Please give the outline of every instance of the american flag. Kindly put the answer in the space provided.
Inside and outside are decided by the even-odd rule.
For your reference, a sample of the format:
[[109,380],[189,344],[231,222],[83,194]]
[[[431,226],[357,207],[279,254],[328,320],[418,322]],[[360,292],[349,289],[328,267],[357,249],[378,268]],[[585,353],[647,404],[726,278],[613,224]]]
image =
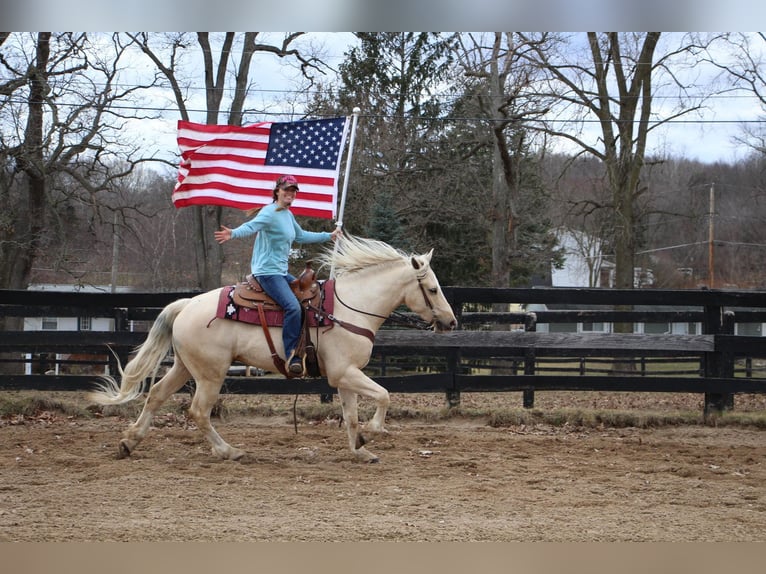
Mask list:
[[201,124],[179,120],[177,141],[181,152],[177,183],[171,197],[176,207],[195,205],[217,205],[246,209],[270,204],[275,183],[280,175],[291,174],[297,178],[300,190],[291,209],[294,214],[332,219],[337,215],[337,189],[341,157],[348,131],[349,117],[291,122],[264,122],[244,127]]

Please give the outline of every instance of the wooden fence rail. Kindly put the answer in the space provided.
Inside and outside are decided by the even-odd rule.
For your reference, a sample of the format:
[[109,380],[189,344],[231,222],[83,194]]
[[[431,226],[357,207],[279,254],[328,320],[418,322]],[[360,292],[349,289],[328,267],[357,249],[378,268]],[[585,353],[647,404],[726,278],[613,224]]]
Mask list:
[[[766,378],[758,376],[753,362],[766,358],[766,338],[735,335],[735,323],[766,323],[766,293],[750,291],[672,290],[538,289],[496,289],[448,287],[444,290],[459,318],[461,330],[446,334],[385,328],[378,333],[369,368],[379,382],[392,392],[444,392],[450,404],[458,404],[461,392],[523,392],[523,405],[533,407],[535,391],[556,390],[577,391],[590,390],[613,391],[690,392],[705,394],[705,411],[733,408],[733,396],[739,393],[766,393]],[[151,321],[167,303],[196,293],[60,293],[0,290],[0,321],[18,317],[108,317],[114,320],[115,331],[24,331],[17,326],[0,330],[0,389],[80,390],[93,387],[93,374],[45,374],[47,366],[66,362],[56,357],[65,354],[97,354],[100,358],[73,362],[99,365],[117,373],[117,364],[112,352],[124,362],[146,333],[129,331],[134,321]],[[537,332],[536,325],[583,322],[701,323],[703,335]],[[291,381],[269,376],[245,377],[232,375],[225,380],[224,392],[286,394],[301,392],[329,397],[334,393],[323,379]],[[533,314],[524,310],[489,311],[491,304],[548,305]],[[18,368],[31,354],[38,361],[39,373],[24,375]],[[651,361],[684,364],[683,370],[645,368]],[[602,361],[601,369],[585,368],[586,361]],[[471,330],[487,324],[498,330]],[[569,308],[555,310],[562,303]]]

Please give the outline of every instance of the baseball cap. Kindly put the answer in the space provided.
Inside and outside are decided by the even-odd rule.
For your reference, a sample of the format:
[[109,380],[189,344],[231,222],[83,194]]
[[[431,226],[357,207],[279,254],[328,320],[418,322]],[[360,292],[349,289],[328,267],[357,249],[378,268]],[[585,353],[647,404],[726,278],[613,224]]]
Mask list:
[[286,189],[290,187],[294,187],[299,190],[298,181],[294,176],[290,175],[282,175],[277,181],[277,185],[279,188]]

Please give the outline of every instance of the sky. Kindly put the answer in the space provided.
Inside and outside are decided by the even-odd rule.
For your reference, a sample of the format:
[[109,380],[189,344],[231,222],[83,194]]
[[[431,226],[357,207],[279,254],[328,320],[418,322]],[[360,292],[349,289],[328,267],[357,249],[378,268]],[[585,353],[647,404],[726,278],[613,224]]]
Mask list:
[[240,30],[253,27],[262,30],[299,29],[321,31],[361,30],[365,31],[438,30],[460,31],[523,30],[572,31],[601,30],[632,31],[641,30],[677,31],[751,30],[763,22],[766,11],[764,3],[751,0],[597,0],[410,0],[274,0],[189,0],[177,1],[135,0],[128,2],[113,0],[25,0],[4,3],[0,11],[0,20],[6,30],[39,30],[41,26],[58,30],[88,30],[138,29],[151,31],[170,30]]
[[[155,31],[184,29],[239,30],[246,28],[263,30],[304,29],[326,34],[329,54],[341,58],[351,34],[342,30],[388,31],[401,30],[490,31],[500,29],[519,30],[577,31],[598,30],[725,31],[746,30],[766,20],[766,4],[749,0],[642,0],[579,0],[425,0],[282,0],[278,2],[262,0],[185,0],[181,2],[138,0],[129,3],[107,0],[95,3],[90,0],[27,0],[5,4],[0,10],[0,17],[5,29],[20,31],[45,29],[98,31],[121,29],[134,29]],[[652,141],[655,151],[707,162],[739,160],[747,152],[733,140],[740,132],[739,120],[753,118],[747,102],[729,98],[716,101],[715,109],[706,110],[702,123],[677,123],[657,131]],[[150,134],[156,148],[164,154],[175,154],[175,116],[149,126],[137,126],[137,133]],[[269,72],[257,76],[278,81],[287,70],[272,58],[262,64]]]
[[[763,117],[763,111],[754,96],[728,94],[713,99],[698,113],[690,114],[651,132],[648,151],[650,155],[656,155],[690,159],[710,163],[718,161],[732,163],[744,158],[749,152],[749,148],[737,141],[737,137],[742,135],[742,121],[752,121]],[[283,90],[289,91],[295,88],[298,74],[295,68],[269,54],[258,56],[252,76],[258,90],[250,100],[250,106],[259,99],[282,95]],[[152,134],[145,143],[154,147],[163,158],[171,158],[177,153],[176,132],[177,113],[169,112],[164,120],[152,122],[145,121],[134,129],[140,134]],[[312,43],[321,47],[331,65],[336,66],[343,60],[344,54],[356,41],[352,33],[333,32],[308,34]],[[202,91],[198,91],[198,103],[191,102],[190,108],[201,110],[192,120],[204,122]],[[590,139],[595,145],[599,136],[597,123],[586,124],[586,133],[590,132]],[[670,109],[662,111],[663,99],[658,97],[654,105],[657,114],[671,113]],[[561,151],[574,153],[580,149],[566,144],[563,140],[558,144]],[[700,85],[710,80],[711,72],[706,73],[701,72]],[[294,118],[263,117],[264,120],[287,121]],[[270,38],[275,41],[281,39],[281,34],[273,33]]]
[[[282,103],[268,101],[283,99],[287,93],[297,90],[300,82],[300,73],[290,61],[278,58],[271,54],[255,54],[249,79],[253,85],[252,95],[248,97],[247,107],[274,111],[273,115],[264,114],[255,121],[293,121],[301,118],[280,115],[289,107]],[[153,120],[130,121],[128,129],[140,139],[145,148],[151,150],[164,159],[178,158],[178,148],[176,140],[177,132],[177,122],[180,117],[173,104],[164,96],[158,100],[158,106],[170,105],[173,109],[163,114],[163,119]],[[302,41],[309,43],[323,54],[323,59],[329,66],[336,67],[343,60],[345,51],[351,47],[355,39],[353,34],[336,32],[330,33],[308,33]],[[190,90],[187,108],[191,111],[190,120],[205,123],[205,104],[203,82],[200,75],[197,89]],[[259,41],[276,45],[280,43],[284,34],[275,32],[259,36]],[[153,73],[151,66],[141,57],[140,66]],[[226,115],[222,112],[219,122],[225,123]],[[192,46],[192,52],[198,51],[198,47]],[[349,116],[353,110],[348,110]]]

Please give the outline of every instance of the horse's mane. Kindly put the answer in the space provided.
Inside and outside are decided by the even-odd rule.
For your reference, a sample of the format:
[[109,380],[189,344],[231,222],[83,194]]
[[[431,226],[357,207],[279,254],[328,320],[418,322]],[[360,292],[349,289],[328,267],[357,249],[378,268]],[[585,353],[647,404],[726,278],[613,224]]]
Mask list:
[[334,244],[319,255],[317,259],[321,267],[330,267],[334,265],[336,275],[358,271],[376,265],[408,260],[410,256],[384,242],[377,240],[352,236],[343,233]]

